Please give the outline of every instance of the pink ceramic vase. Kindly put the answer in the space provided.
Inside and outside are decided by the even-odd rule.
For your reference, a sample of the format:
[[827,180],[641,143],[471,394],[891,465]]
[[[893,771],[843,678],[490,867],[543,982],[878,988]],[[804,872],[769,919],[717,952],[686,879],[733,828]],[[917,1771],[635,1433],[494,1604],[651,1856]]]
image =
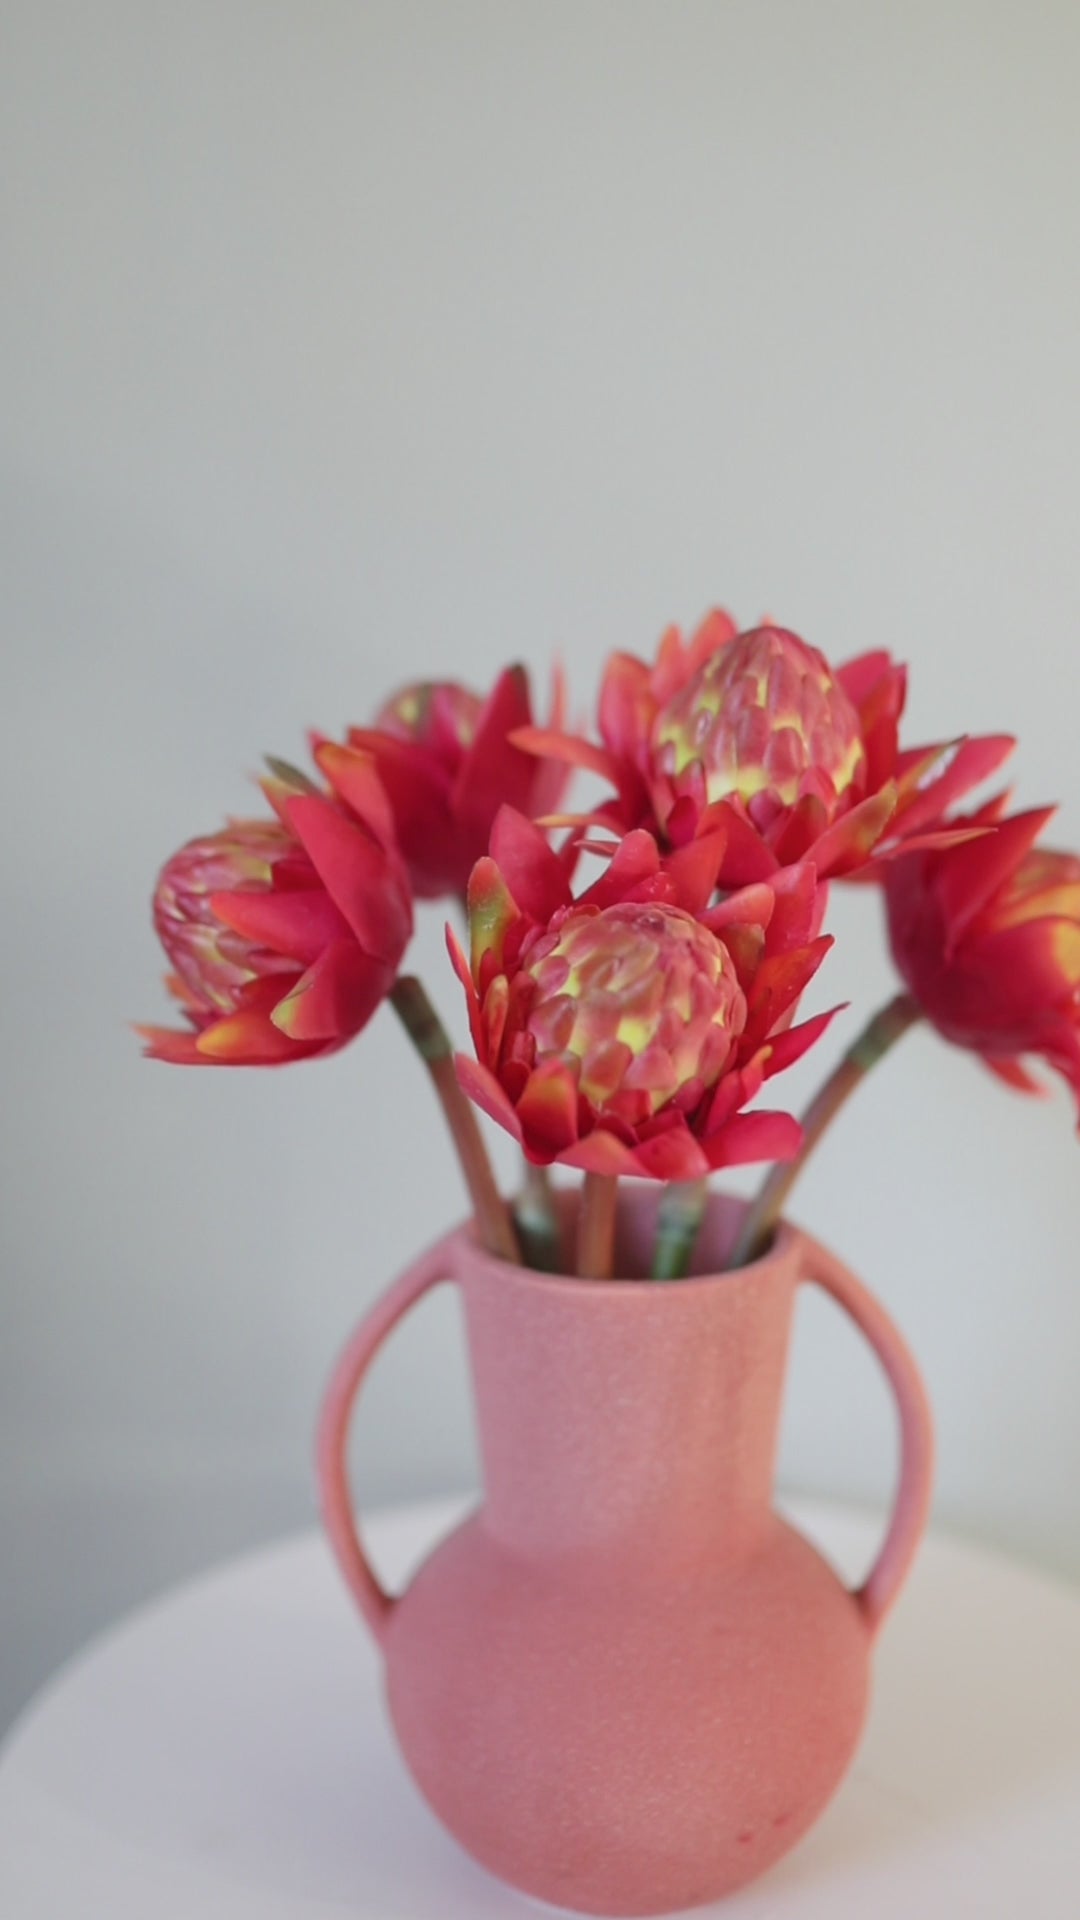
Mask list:
[[[789,1849],[822,1811],[849,1764],[865,1717],[870,1646],[904,1579],[925,1524],[931,1483],[932,1429],[922,1382],[902,1339],[880,1306],[828,1251],[788,1225],[766,1258],[733,1273],[721,1270],[741,1212],[738,1203],[713,1198],[700,1241],[701,1276],[674,1283],[580,1281],[511,1267],[480,1251],[466,1229],[442,1238],[381,1299],[346,1347],[327,1394],[320,1430],[319,1469],[326,1524],[345,1577],[385,1657],[390,1712],[405,1759],[424,1797],[461,1845],[505,1882],[565,1909],[625,1916],[689,1908],[747,1883]],[[352,1399],[382,1341],[415,1300],[442,1280],[458,1283],[464,1297],[486,1489],[482,1507],[437,1548],[400,1599],[387,1595],[369,1566],[355,1529],[344,1455]],[[898,1496],[881,1554],[863,1587],[851,1593],[815,1550],[771,1509],[774,1460],[794,1296],[804,1279],[820,1284],[850,1314],[877,1352],[898,1400],[902,1448]],[[650,1248],[656,1189],[622,1196],[618,1272],[641,1274]]]

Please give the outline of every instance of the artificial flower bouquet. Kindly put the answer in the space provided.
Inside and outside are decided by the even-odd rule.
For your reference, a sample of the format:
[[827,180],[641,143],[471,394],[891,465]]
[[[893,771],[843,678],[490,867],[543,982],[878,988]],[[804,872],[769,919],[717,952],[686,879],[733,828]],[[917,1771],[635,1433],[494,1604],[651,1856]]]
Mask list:
[[[793,633],[768,624],[743,633],[717,612],[688,640],[670,630],[651,665],[619,653],[603,673],[595,739],[568,727],[559,679],[548,724],[537,725],[524,670],[505,670],[485,700],[452,681],[409,685],[368,726],[313,740],[311,774],[274,759],[262,784],[269,811],[187,844],[162,870],[153,908],[185,1026],[143,1029],[152,1057],[194,1066],[278,1066],[340,1049],[388,999],[429,1071],[460,1159],[473,1217],[427,1250],[367,1312],[333,1370],[318,1429],[323,1518],[342,1573],[385,1660],[388,1707],[404,1758],[429,1805],[472,1856],[511,1885],[562,1908],[621,1915],[682,1910],[744,1885],[790,1848],[821,1813],[850,1763],[866,1711],[870,1646],[908,1573],[930,1509],[931,1419],[916,1364],[882,1306],[828,1249],[780,1217],[793,1180],[837,1109],[885,1049],[922,1017],[1020,1091],[1036,1089],[1026,1058],[1039,1055],[1080,1090],[1080,859],[1039,845],[1048,811],[1010,814],[1007,794],[956,810],[1011,750],[1006,735],[902,746],[905,670],[877,651],[835,668]],[[366,1557],[348,1481],[347,1438],[353,1401],[384,1339],[428,1289],[447,1280],[461,1288],[484,1467],[484,1503],[435,1550],[403,1594],[388,1594]],[[881,1550],[862,1586],[850,1591],[805,1538],[773,1510],[772,1479],[793,1300],[801,1282],[822,1286],[872,1345],[895,1397],[901,1442],[897,1490]],[[823,925],[830,881],[873,883],[882,892],[901,989],[868,1023],[799,1121],[757,1098],[820,1039],[832,1013],[799,1018],[799,1002],[832,945]],[[457,1055],[422,983],[403,969],[417,900],[441,897],[464,909],[467,936],[446,935],[467,1010],[473,1051]],[[523,1177],[509,1202],[494,1180],[477,1110],[520,1143]],[[709,1189],[712,1174],[747,1161],[772,1163],[749,1205]],[[578,769],[600,784],[595,804],[573,811],[567,783]],[[554,1188],[552,1166],[584,1176]]]
[[[594,737],[568,728],[559,678],[549,723],[537,725],[524,669],[505,669],[486,699],[451,681],[409,685],[342,741],[314,735],[311,775],[275,758],[262,785],[268,811],[189,842],[164,865],[153,903],[183,1028],[142,1028],[150,1057],[187,1065],[278,1066],[328,1053],[353,1040],[388,999],[429,1069],[463,1167],[478,1236],[503,1259],[555,1271],[568,1265],[547,1169],[559,1164],[585,1175],[571,1271],[600,1280],[612,1274],[617,1181],[627,1175],[665,1184],[649,1273],[666,1281],[690,1271],[710,1174],[741,1162],[774,1163],[730,1253],[737,1266],[766,1249],[792,1182],[838,1106],[889,1044],[922,1017],[1020,1091],[1037,1090],[1025,1059],[1038,1054],[1080,1089],[1080,858],[1038,844],[1050,810],[1011,813],[1001,794],[962,814],[956,804],[997,770],[1014,743],[1005,734],[911,747],[900,743],[907,674],[883,651],[835,667],[792,632],[768,624],[744,633],[717,611],[688,639],[669,629],[652,663],[616,653],[603,675]],[[797,1020],[798,1001],[832,945],[823,925],[830,880],[878,886],[903,990],[866,1027],[803,1118],[755,1104],[763,1088],[817,1042],[833,1015]],[[449,954],[465,995],[474,1053],[456,1055],[426,991],[404,968],[416,901],[444,898],[465,909],[467,940],[448,927]],[[509,1205],[498,1193],[474,1110],[479,1108],[521,1143],[522,1190]],[[567,811],[567,780],[582,768],[607,789],[586,812]]]

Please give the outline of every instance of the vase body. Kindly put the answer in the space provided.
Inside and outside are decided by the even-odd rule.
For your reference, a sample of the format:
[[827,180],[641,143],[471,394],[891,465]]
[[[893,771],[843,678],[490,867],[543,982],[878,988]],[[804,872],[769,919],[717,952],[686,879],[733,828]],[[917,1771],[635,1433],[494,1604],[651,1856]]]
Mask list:
[[[463,1291],[485,1483],[484,1503],[428,1560],[402,1598],[365,1607],[384,1647],[389,1712],[411,1775],[440,1819],[475,1858],[513,1886],[565,1909],[619,1915],[675,1911],[713,1899],[754,1877],[790,1848],[826,1805],[851,1759],[866,1712],[869,1648],[881,1607],[845,1588],[816,1551],[772,1511],[773,1472],[794,1295],[808,1268],[802,1237],[787,1230],[767,1258],[735,1273],[721,1271],[738,1210],[714,1201],[701,1240],[702,1276],[671,1284],[581,1282],[508,1267],[456,1235],[435,1260]],[[620,1222],[620,1273],[646,1267],[654,1204],[650,1193],[626,1196]],[[907,1534],[913,1534],[915,1496],[909,1472]]]

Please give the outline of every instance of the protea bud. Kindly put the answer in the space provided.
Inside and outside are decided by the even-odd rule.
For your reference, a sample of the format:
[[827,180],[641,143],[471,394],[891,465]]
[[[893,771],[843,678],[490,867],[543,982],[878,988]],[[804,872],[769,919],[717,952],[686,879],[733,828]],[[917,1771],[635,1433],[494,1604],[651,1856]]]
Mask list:
[[905,857],[891,864],[885,885],[891,947],[902,978],[927,1018],[954,1044],[976,1051],[1001,1078],[1020,1091],[1039,1090],[1021,1057],[1038,1054],[1066,1078],[1080,1101],[1080,857],[1034,846],[1053,811],[1044,809],[1004,819],[1002,802],[995,802],[955,826],[984,829],[980,836],[940,851]]
[[521,976],[534,984],[525,1026],[541,1054],[569,1053],[580,1062],[578,1087],[601,1119],[619,1118],[631,1126],[652,1116],[671,1099],[692,1105],[720,1079],[746,1022],[746,1001],[730,954],[719,938],[678,906],[633,901],[604,908],[574,908],[531,947]]
[[845,798],[858,797],[865,781],[866,755],[857,710],[821,653],[785,629],[767,626],[737,636],[708,657],[680,690],[657,712],[651,732],[656,771],[675,779],[696,761],[702,768],[707,800],[741,799],[754,823],[766,828],[782,809],[792,807],[809,791],[821,801],[826,822],[832,821]]
[[335,1050],[361,1030],[391,988],[413,926],[408,878],[383,818],[386,800],[367,787],[370,814],[346,810],[317,792],[295,790],[276,780],[266,788],[279,812],[278,820],[236,821],[220,832],[191,841],[166,863],[154,892],[154,923],[175,972],[166,982],[181,1006],[190,1031],[140,1027],[151,1057],[189,1065],[272,1065]]
[[[533,722],[530,688],[524,667],[506,668],[486,699],[455,682],[429,682],[406,686],[382,708],[372,728],[349,730],[348,745],[370,756],[391,803],[397,839],[408,866],[412,885],[418,897],[464,896],[471,868],[487,848],[492,822],[500,805],[507,802],[533,819],[555,807],[566,784],[566,771],[559,763],[542,761],[513,744],[510,735]],[[335,759],[343,750],[325,742],[316,747],[316,758],[332,785],[336,785]],[[561,725],[561,693],[557,687],[551,724]]]
[[720,883],[728,888],[768,878],[779,869],[810,859],[821,879],[852,875],[905,849],[948,844],[944,812],[999,765],[1014,744],[1007,735],[901,750],[898,733],[906,692],[906,672],[884,652],[869,652],[837,668],[792,632],[768,624],[741,635],[727,615],[713,612],[689,639],[669,628],[651,665],[625,652],[612,655],[605,672],[598,711],[599,743],[549,729],[523,728],[514,740],[538,756],[583,768],[609,782],[615,793],[585,817],[622,835],[641,826],[657,835],[663,847],[679,847],[722,826],[727,836]]
[[533,1162],[559,1161],[588,1171],[687,1180],[735,1161],[787,1157],[797,1149],[800,1130],[788,1114],[741,1112],[768,1077],[798,1057],[823,1031],[828,1015],[790,1029],[795,1004],[831,942],[816,937],[821,904],[812,869],[796,868],[710,907],[725,846],[722,832],[662,860],[653,836],[638,830],[622,840],[604,874],[575,902],[563,867],[535,827],[505,808],[494,823],[491,856],[478,862],[469,887],[471,958],[467,961],[450,935],[451,950],[466,990],[477,1060],[458,1058],[458,1073],[466,1092],[518,1139]]
[[374,722],[374,730],[417,747],[454,775],[476,737],[484,704],[482,698],[456,682],[429,682],[408,684],[390,698],[379,712]]
[[275,868],[304,869],[308,864],[293,836],[274,820],[233,821],[225,830],[188,842],[167,862],[158,879],[151,908],[155,930],[192,1003],[209,1011],[232,1012],[241,991],[257,978],[296,973],[295,962],[227,926],[214,911],[212,897],[223,892],[265,894],[275,889]]

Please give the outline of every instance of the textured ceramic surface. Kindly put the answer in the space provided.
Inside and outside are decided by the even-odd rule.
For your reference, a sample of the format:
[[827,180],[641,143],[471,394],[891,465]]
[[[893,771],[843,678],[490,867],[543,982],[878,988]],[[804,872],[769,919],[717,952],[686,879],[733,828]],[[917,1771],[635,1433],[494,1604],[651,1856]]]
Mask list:
[[[677,1283],[583,1282],[513,1269],[481,1253],[463,1230],[438,1243],[384,1296],[345,1350],[326,1399],[320,1435],[320,1476],[327,1527],[347,1579],[385,1654],[390,1711],[405,1759],[431,1807],[469,1852],[513,1886],[566,1909],[628,1916],[686,1908],[717,1897],[761,1873],[800,1837],[831,1797],[855,1749],[866,1710],[869,1644],[903,1579],[926,1521],[931,1471],[930,1421],[919,1376],[898,1334],[870,1294],[823,1248],[787,1226],[767,1258],[734,1274],[719,1272],[739,1215],[734,1203],[713,1199],[701,1240],[701,1276]],[[343,1456],[350,1409],[360,1381],[385,1335],[417,1297],[442,1280],[457,1281],[464,1296],[487,1494],[482,1508],[434,1552],[401,1599],[391,1601],[372,1575],[355,1530]],[[823,1285],[855,1319],[876,1349],[896,1392],[903,1444],[899,1493],[885,1545],[864,1588],[850,1593],[812,1547],[771,1510],[773,1470],[794,1294],[804,1279]],[[641,1272],[656,1200],[650,1191],[623,1197],[619,1272]]]

